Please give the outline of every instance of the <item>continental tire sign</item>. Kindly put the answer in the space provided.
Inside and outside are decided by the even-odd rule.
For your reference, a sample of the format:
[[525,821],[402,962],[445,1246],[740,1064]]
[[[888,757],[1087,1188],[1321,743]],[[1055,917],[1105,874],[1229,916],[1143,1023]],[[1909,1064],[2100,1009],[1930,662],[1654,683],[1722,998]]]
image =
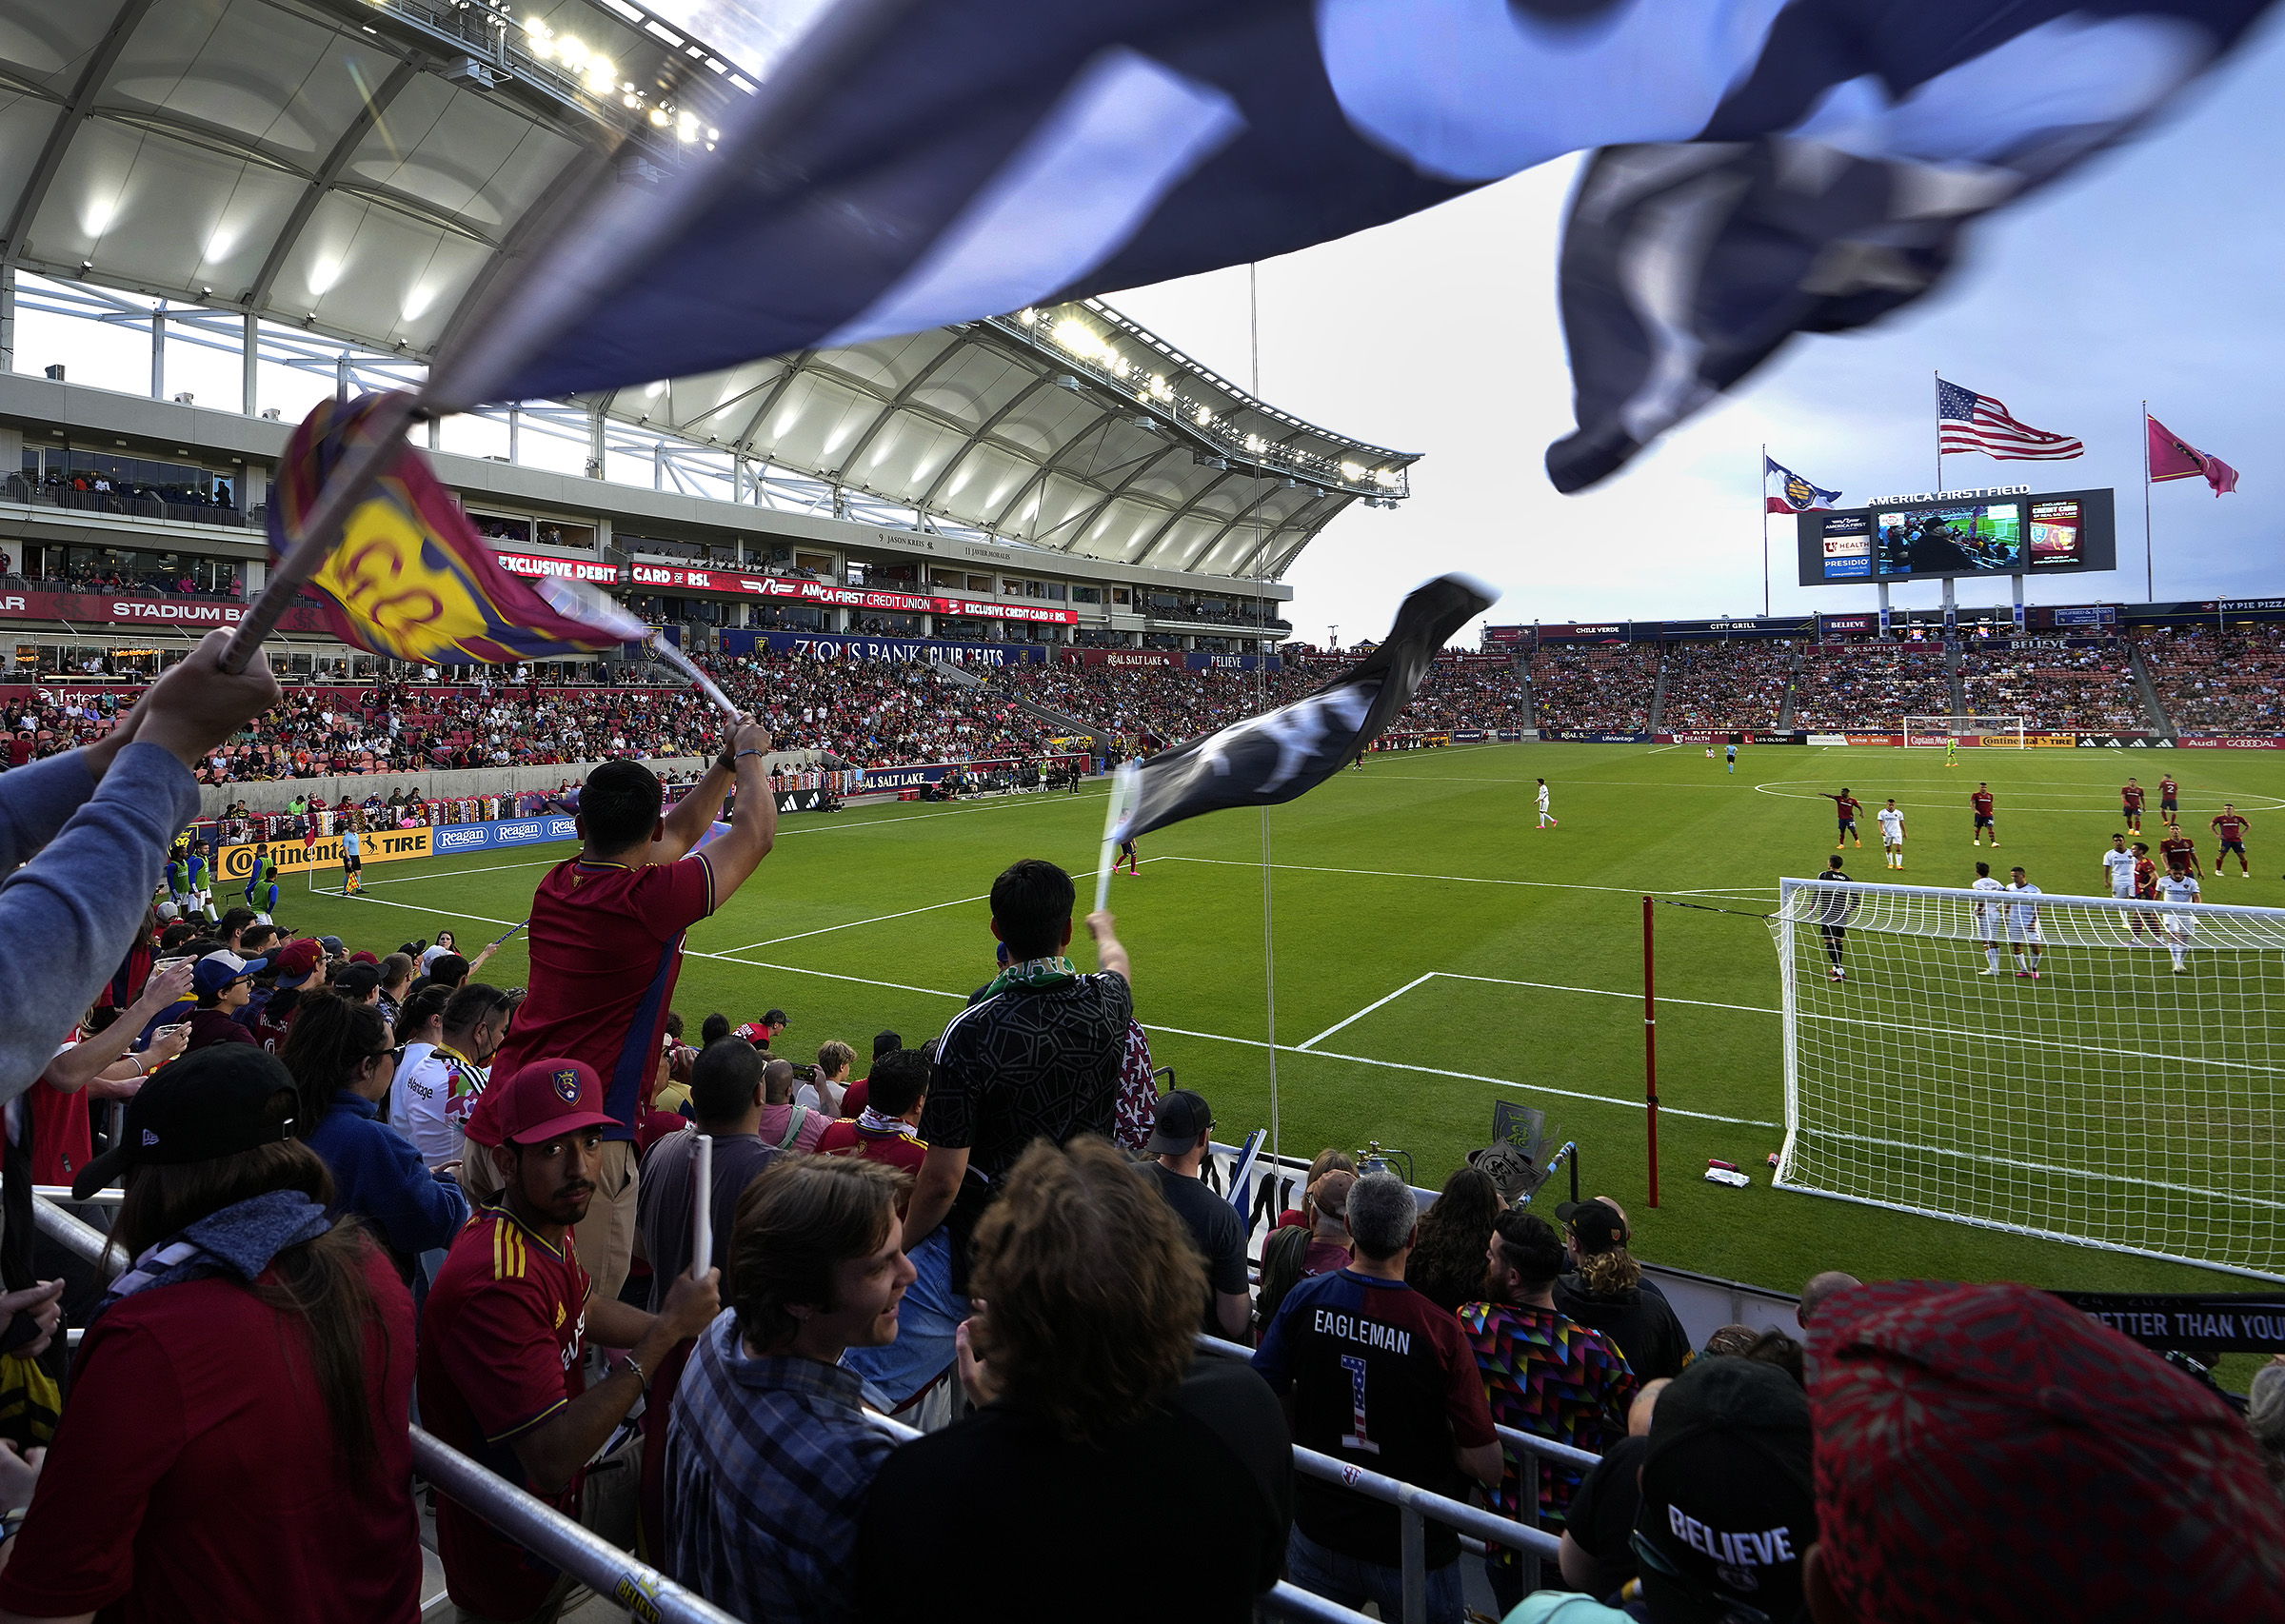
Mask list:
[[[371,831],[362,837],[362,859],[367,863],[425,858],[432,856],[432,829]],[[340,837],[331,835],[307,844],[295,839],[268,843],[266,854],[281,874],[340,864]],[[253,874],[255,846],[248,844],[223,846],[219,858],[219,873],[224,880],[243,882]]]

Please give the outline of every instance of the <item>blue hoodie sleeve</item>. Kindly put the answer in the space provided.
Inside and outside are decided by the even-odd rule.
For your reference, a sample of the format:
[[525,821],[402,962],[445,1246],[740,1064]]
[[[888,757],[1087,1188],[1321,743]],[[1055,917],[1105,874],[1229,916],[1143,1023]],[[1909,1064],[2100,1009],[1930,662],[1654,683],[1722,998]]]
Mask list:
[[59,1042],[116,969],[141,926],[161,877],[169,843],[198,811],[198,792],[193,775],[171,753],[154,744],[129,743],[119,751],[99,785],[92,783],[82,753],[73,752],[0,775],[0,940],[37,948],[0,957],[0,1008],[10,1012],[0,1027],[0,1102],[19,1095],[39,1078]]
[[432,1173],[414,1147],[400,1133],[374,1119],[357,1121],[352,1157],[354,1166],[342,1193],[343,1203],[371,1223],[396,1251],[409,1256],[449,1245],[471,1213],[467,1198],[453,1177]]

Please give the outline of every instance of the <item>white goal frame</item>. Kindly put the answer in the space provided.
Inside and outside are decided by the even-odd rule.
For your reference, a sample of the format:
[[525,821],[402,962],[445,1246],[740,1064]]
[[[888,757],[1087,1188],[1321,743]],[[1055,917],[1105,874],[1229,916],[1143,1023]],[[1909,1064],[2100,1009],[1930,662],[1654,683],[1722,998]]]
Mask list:
[[[2285,909],[2040,893],[2032,903],[1992,891],[1783,878],[1771,926],[1781,976],[1784,1135],[1774,1187],[2275,1281],[2285,1274]],[[2026,962],[2044,968],[2036,980],[2014,973]]]
[[1955,738],[1980,738],[1984,747],[2026,748],[2026,721],[2021,715],[1968,715],[1955,716],[1923,715],[1903,717],[1903,735],[1906,747],[1926,747],[1944,743]]

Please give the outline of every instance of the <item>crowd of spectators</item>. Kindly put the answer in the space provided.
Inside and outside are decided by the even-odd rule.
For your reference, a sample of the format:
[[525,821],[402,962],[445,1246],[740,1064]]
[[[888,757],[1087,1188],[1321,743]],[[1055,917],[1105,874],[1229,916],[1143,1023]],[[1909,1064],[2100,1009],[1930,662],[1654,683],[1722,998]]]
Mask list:
[[2141,650],[2151,680],[2176,731],[2186,734],[2285,734],[2285,626],[2268,624],[2223,631],[2199,625],[2160,628],[2143,638]]
[[1815,644],[1806,648],[1795,689],[1794,726],[1812,731],[1860,729],[1898,733],[1905,716],[1948,716],[1955,710],[1947,650],[1941,643],[1892,644],[1866,642]]
[[2026,649],[2005,654],[1977,652],[1973,643],[1962,646],[1961,682],[1969,714],[2020,717],[2029,729],[2136,733],[2151,728],[2143,712],[2127,645],[2121,642],[2085,649]]
[[[797,1016],[705,1017],[693,1047],[673,1009],[685,933],[756,876],[776,841],[766,727],[747,718],[677,804],[638,762],[606,762],[582,785],[583,848],[537,881],[527,989],[496,989],[451,944],[301,937],[241,907],[159,924],[150,904],[168,844],[197,805],[191,763],[279,696],[265,667],[224,676],[219,631],[92,744],[0,780],[0,928],[40,948],[1,964],[0,1099],[11,1100],[7,1226],[29,1233],[32,1183],[123,1184],[105,1277],[73,1289],[0,1250],[7,1357],[61,1363],[67,1327],[83,1333],[68,1383],[0,1410],[0,1616],[415,1619],[421,1612],[420,1526],[407,1416],[512,1490],[655,1556],[676,1579],[745,1618],[902,1621],[986,1599],[994,1615],[1243,1618],[1281,1574],[1331,1601],[1403,1614],[1407,1535],[1396,1506],[1350,1488],[1372,1474],[1536,1523],[1560,1554],[1532,1594],[1517,1554],[1493,1541],[1484,1577],[1516,1624],[2167,1617],[2269,1624],[2285,1617],[2285,1360],[2261,1374],[2241,1417],[2209,1386],[2052,1296],[2017,1286],[1811,1279],[1792,1335],[1728,1326],[1694,1348],[1607,1197],[1531,1212],[1507,1162],[1462,1167],[1429,1208],[1384,1168],[1321,1154],[1247,1304],[1243,1229],[1199,1178],[1216,1118],[1196,1091],[1156,1092],[1129,952],[1053,863],[1016,861],[990,888],[998,970],[926,1043],[878,1034],[863,1079],[844,1041],[796,1064]],[[553,1620],[577,1585],[448,1487],[435,1494],[437,1551],[460,1618]],[[1460,1624],[1465,1586],[1458,1531],[1432,1518],[1424,1535],[1426,1618]],[[1159,1560],[1122,1565],[1106,1591],[1105,1531],[1175,1528]],[[124,1132],[96,1155],[83,1091],[126,1099]],[[1502,1427],[1584,1452],[1595,1463],[1502,1445]],[[1296,1474],[1294,1444],[1334,1459],[1346,1480]],[[865,1408],[896,1409],[925,1435],[901,1443]],[[1068,956],[1083,922],[1098,969]]]
[[1659,650],[1655,644],[1545,644],[1533,653],[1529,666],[1532,704],[1537,726],[1549,729],[1632,732],[1645,730],[1659,673]]
[[1672,731],[1763,731],[1774,729],[1781,717],[1797,657],[1795,644],[1789,640],[1730,639],[1715,642],[1670,644],[1666,662],[1665,692],[1660,707],[1660,727]]

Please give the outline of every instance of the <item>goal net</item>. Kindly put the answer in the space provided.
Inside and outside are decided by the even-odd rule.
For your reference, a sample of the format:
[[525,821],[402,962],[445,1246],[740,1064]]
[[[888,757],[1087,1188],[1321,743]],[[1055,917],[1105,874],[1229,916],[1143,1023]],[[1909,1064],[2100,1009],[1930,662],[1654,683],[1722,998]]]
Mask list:
[[1976,740],[1984,747],[2025,747],[2025,718],[2018,716],[1977,715],[1946,716],[1930,715],[1903,717],[1905,743],[1909,746],[1941,745],[1954,739]]
[[2285,1124],[2285,910],[1784,879],[1772,926],[1782,980],[1785,1133],[1776,1185],[2018,1233],[2285,1279],[2285,1181],[2280,1178],[2279,1135]]

